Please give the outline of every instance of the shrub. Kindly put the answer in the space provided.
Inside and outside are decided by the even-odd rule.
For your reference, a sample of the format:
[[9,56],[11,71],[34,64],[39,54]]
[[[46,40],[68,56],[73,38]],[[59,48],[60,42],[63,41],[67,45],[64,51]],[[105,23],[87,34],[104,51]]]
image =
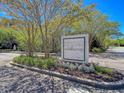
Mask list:
[[56,64],[58,65],[56,66],[62,67],[66,69],[68,69],[70,65],[70,63],[68,62],[61,62]]
[[106,49],[102,48],[93,48],[92,51],[94,53],[100,53],[105,52]]
[[78,68],[73,64],[71,63],[69,67],[70,70],[76,70]]
[[113,69],[109,68],[96,65],[94,65],[95,71],[99,73],[105,74],[109,74],[113,72]]
[[48,69],[54,66],[55,66],[57,60],[55,59],[57,58],[51,58],[53,57],[49,58],[45,59],[45,58],[38,57],[34,56],[36,57],[32,57],[21,55],[23,56],[16,57],[12,60],[15,62],[21,64],[32,66],[40,67],[41,68]]
[[82,71],[83,69],[83,65],[79,65],[78,68],[79,71]]
[[79,66],[78,69],[78,70],[82,72],[91,73],[95,72],[94,66],[91,64],[83,64]]
[[42,60],[39,61],[39,59],[36,63],[35,61],[35,66],[41,68],[42,68],[43,64]]
[[43,59],[42,62],[42,66],[44,69],[48,69],[54,66],[55,66],[56,61],[54,60],[56,59],[50,58],[46,59]]
[[95,72],[95,68],[94,68],[93,64],[84,64],[83,67],[83,71],[89,73]]

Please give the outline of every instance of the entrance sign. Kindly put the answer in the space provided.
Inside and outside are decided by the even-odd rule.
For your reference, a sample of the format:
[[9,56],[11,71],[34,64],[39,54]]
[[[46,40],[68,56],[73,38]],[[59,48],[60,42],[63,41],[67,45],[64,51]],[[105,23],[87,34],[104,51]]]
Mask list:
[[78,35],[66,36],[62,36],[61,41],[61,56],[63,60],[72,62],[87,63],[88,62],[89,52],[88,36],[87,34],[86,34],[82,35]]

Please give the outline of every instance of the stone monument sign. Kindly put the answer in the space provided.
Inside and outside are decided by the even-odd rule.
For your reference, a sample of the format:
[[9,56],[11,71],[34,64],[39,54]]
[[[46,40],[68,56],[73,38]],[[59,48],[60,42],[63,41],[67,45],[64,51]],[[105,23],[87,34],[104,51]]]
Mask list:
[[82,34],[84,35],[78,35],[66,36],[62,36],[61,41],[61,56],[63,60],[72,62],[87,63],[88,62],[89,52],[88,36],[87,34]]

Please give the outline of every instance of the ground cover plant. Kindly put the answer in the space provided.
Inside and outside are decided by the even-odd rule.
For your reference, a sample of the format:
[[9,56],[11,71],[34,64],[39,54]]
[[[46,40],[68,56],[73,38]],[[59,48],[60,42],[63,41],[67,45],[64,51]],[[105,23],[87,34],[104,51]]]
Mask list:
[[14,62],[21,64],[27,65],[30,66],[34,66],[45,69],[49,69],[51,67],[55,66],[55,64],[56,60],[55,62],[56,58],[47,58],[46,60],[46,58],[34,56],[35,57],[26,56],[22,55],[18,57],[16,57],[14,58]]
[[83,65],[85,64],[81,65],[83,64],[78,65],[73,63],[67,62],[65,62],[61,61],[54,57],[47,58],[35,56],[32,57],[28,56],[22,55],[18,57],[15,57],[13,61],[16,63],[29,66],[37,67],[41,69],[44,69],[52,71],[58,72],[62,74],[65,74],[70,75],[75,77],[75,76],[80,78],[84,78],[93,80],[100,81],[110,82],[122,80],[124,76],[120,73],[116,71],[113,69],[105,67],[101,67],[101,66],[94,64],[90,64],[90,63]]
[[92,50],[93,53],[104,53],[106,50],[107,49],[99,48],[94,47]]
[[99,66],[94,64],[95,71],[98,73],[108,74],[113,72],[113,69],[105,67]]

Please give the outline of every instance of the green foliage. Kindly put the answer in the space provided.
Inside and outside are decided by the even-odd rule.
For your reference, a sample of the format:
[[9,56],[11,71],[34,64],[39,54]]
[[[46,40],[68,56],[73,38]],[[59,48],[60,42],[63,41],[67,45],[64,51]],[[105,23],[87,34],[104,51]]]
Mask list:
[[95,70],[97,73],[108,74],[112,73],[113,71],[113,69],[109,68],[96,65],[94,65]]
[[113,44],[116,45],[124,45],[124,38],[120,38],[122,39],[113,40]]
[[[28,4],[26,0],[17,0],[16,2],[10,3],[9,1],[11,0],[6,0],[9,2],[4,2],[2,1],[4,5],[9,7],[1,7],[1,9],[6,10],[3,8],[9,8],[10,11],[4,11],[8,14],[11,14],[12,18],[16,18],[14,19],[2,19],[0,25],[4,25],[6,27],[10,26],[16,28],[17,32],[15,35],[16,38],[19,43],[20,48],[21,50],[25,50],[28,52],[33,53],[33,52],[41,50],[46,52],[47,53],[53,51],[51,52],[56,52],[60,51],[60,38],[63,33],[68,35],[77,34],[82,34],[86,33],[89,34],[89,43],[90,49],[91,51],[93,47],[97,46],[93,46],[94,41],[98,42],[99,46],[98,47],[99,48],[103,47],[106,48],[112,44],[111,40],[112,42],[111,36],[114,35],[118,34],[119,30],[118,31],[119,25],[117,22],[110,21],[107,19],[109,19],[107,15],[105,15],[97,10],[95,4],[91,4],[87,6],[83,6],[81,5],[85,2],[82,0],[75,0],[78,2],[73,2],[73,0],[63,0],[62,2],[58,0],[55,0],[55,2],[51,1],[53,0],[48,0],[48,2],[44,0],[44,4],[46,4],[47,8],[44,8],[45,5],[40,5],[42,4],[40,0],[39,0],[35,2],[35,0],[28,0]],[[97,52],[101,52],[101,49],[93,49],[93,51]],[[35,5],[39,5],[41,7],[36,6],[32,6],[33,4]],[[15,8],[18,12],[14,12]],[[38,12],[36,16],[35,10]],[[55,13],[50,12],[50,11],[54,11]],[[41,10],[42,11],[37,11],[37,10]],[[46,13],[47,14],[42,14],[42,13]],[[33,14],[32,15],[32,16],[29,15]],[[3,39],[0,40],[3,41]],[[60,6],[59,8],[57,7]],[[55,9],[56,11],[53,10]],[[19,14],[21,13],[22,15]],[[38,15],[41,14],[43,15]],[[44,21],[46,20],[47,22]]]
[[81,66],[78,66],[78,70],[81,71],[83,71],[83,65],[79,65]]
[[41,66],[45,69],[49,69],[51,67],[55,66],[55,59],[49,58],[42,60],[43,65]]
[[57,59],[56,58],[52,58],[51,56],[51,58],[47,58],[46,60],[46,58],[36,57],[32,57],[21,55],[23,56],[16,57],[12,60],[16,63],[17,63],[25,65],[34,66],[41,68],[48,69],[49,69],[54,66],[55,66]]
[[[20,51],[21,50],[26,50],[24,51],[29,50],[28,40],[27,31],[25,30],[17,30],[15,34],[14,32],[14,36],[18,42],[19,46]],[[31,43],[31,46],[29,47],[33,46],[34,47],[34,51],[39,51],[41,48],[42,42],[40,40],[40,33],[38,30],[37,33],[34,38],[32,36],[31,39],[35,41],[33,42],[33,41],[30,41],[34,43]]]
[[9,28],[0,27],[0,48],[6,48],[11,49],[12,48],[12,44],[15,43],[17,43],[15,37],[14,38],[14,33],[15,33],[13,29]]
[[[79,20],[73,23],[72,25],[72,29],[71,34],[82,34],[86,33],[89,34],[89,44],[90,50],[92,50],[94,41],[99,42],[96,44],[99,44],[98,48],[99,46],[99,48],[102,47],[106,48],[110,45],[111,45],[112,38],[110,37],[113,35],[117,35],[119,32],[118,27],[119,29],[119,23],[111,21],[108,20],[108,16],[105,15],[94,9],[92,12],[90,9],[87,9],[88,14],[87,14],[88,16],[86,17],[90,20],[88,20],[85,18],[84,18],[81,20]],[[96,12],[98,13],[93,13]]]
[[93,48],[92,51],[94,53],[101,53],[105,52],[105,49],[103,48]]
[[72,70],[76,70],[77,68],[74,64],[70,64],[69,69]]
[[77,70],[78,68],[79,67],[74,64],[69,62],[68,62],[58,62],[56,65],[59,67],[66,68],[64,69]]
[[57,63],[57,66],[67,69],[68,69],[70,65],[67,61],[67,63],[65,62],[59,62],[61,63]]

